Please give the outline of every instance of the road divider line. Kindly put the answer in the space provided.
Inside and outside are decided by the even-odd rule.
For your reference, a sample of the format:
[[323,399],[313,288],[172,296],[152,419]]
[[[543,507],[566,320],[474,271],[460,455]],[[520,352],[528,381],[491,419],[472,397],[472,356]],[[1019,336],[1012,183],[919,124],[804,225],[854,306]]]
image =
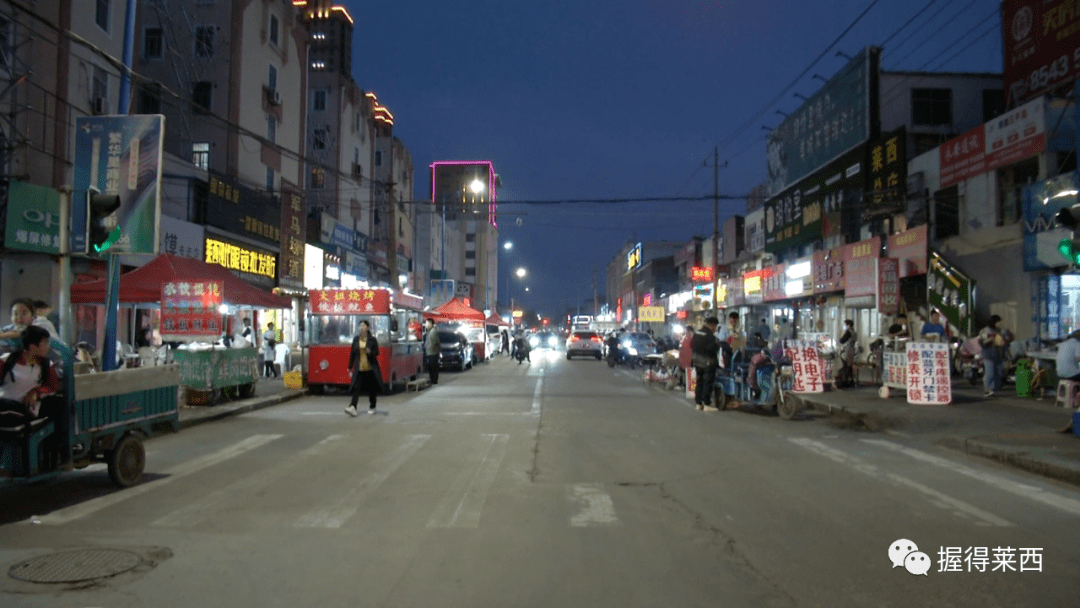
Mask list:
[[615,513],[613,502],[610,496],[598,482],[568,486],[567,491],[568,500],[582,505],[580,511],[571,517],[570,522],[572,527],[613,526],[620,525],[620,521]]
[[852,468],[871,477],[890,481],[915,490],[930,498],[930,503],[940,507],[947,506],[953,508],[955,513],[967,515],[979,520],[983,525],[1009,527],[1013,525],[1008,521],[963,501],[947,495],[908,478],[889,472],[885,472],[880,469],[844,452],[807,438],[787,438],[793,443],[811,451]]
[[421,448],[432,435],[409,435],[405,442],[393,451],[378,458],[369,466],[376,470],[366,482],[352,484],[347,492],[336,500],[331,506],[312,510],[300,516],[295,523],[295,527],[308,528],[325,528],[334,529],[339,528],[356,513],[362,503],[372,493],[406,461]]
[[427,528],[476,528],[489,490],[505,455],[509,434],[489,434],[483,436],[482,450],[483,454],[475,470],[470,466],[459,475],[435,510],[427,524]]
[[543,378],[541,377],[537,381],[534,393],[531,412],[534,417],[538,417],[541,415],[542,403],[542,394]]
[[255,435],[237,443],[212,453],[193,459],[162,472],[164,477],[56,511],[38,518],[38,522],[42,524],[58,525],[68,523],[129,499],[144,494],[212,466],[233,458],[283,437],[276,433],[275,435]]
[[1034,500],[1071,514],[1080,516],[1080,501],[1046,491],[1036,486],[1020,483],[989,472],[979,471],[948,459],[907,447],[892,441],[863,439],[862,442],[881,447],[903,454],[920,461],[951,470],[955,472],[983,482],[991,486],[1007,492]]
[[287,476],[291,476],[301,469],[307,469],[310,465],[308,459],[323,454],[330,445],[344,436],[335,434],[327,437],[318,443],[290,457],[283,463],[263,470],[240,481],[214,491],[203,498],[189,503],[181,508],[155,521],[150,525],[162,527],[193,527],[212,517],[217,509],[231,498],[250,496],[271,485],[277,480]]

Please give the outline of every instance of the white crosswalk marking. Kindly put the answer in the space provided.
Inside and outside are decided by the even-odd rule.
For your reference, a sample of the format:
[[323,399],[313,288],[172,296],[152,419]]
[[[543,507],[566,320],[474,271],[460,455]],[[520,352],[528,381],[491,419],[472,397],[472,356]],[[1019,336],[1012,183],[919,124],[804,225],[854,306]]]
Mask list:
[[250,496],[271,485],[277,480],[295,474],[300,469],[305,469],[310,466],[308,459],[320,455],[326,451],[328,447],[343,436],[334,434],[327,437],[317,444],[291,456],[283,463],[263,470],[238,482],[219,489],[198,500],[194,500],[183,507],[155,521],[152,525],[164,527],[193,527],[212,517],[220,506],[231,498]]
[[255,435],[233,445],[173,467],[163,472],[164,477],[53,512],[38,519],[39,523],[55,525],[67,523],[129,499],[146,493],[204,469],[230,459],[274,441],[283,435]]
[[1038,487],[1019,483],[991,473],[979,471],[947,459],[901,445],[891,441],[862,439],[863,442],[892,450],[933,465],[951,470],[966,476],[982,481],[987,484],[1002,490],[1037,501],[1075,515],[1080,515],[1080,501],[1048,492]]
[[795,444],[859,471],[872,477],[889,480],[896,483],[916,490],[932,499],[931,504],[951,507],[956,513],[970,516],[982,521],[982,525],[987,525],[1003,527],[1012,526],[1010,522],[963,501],[952,497],[905,477],[892,473],[884,472],[877,467],[817,441],[806,438],[788,438]]
[[459,475],[437,507],[427,525],[428,528],[477,528],[483,505],[505,453],[509,435],[501,434],[492,434],[484,436],[483,455],[474,471],[472,466],[466,468]]
[[302,515],[295,523],[296,527],[339,529],[350,517],[355,514],[365,499],[410,457],[418,451],[432,435],[410,435],[405,442],[395,450],[376,459],[369,467],[375,471],[364,483],[354,484],[330,506],[313,510]]
[[605,492],[600,484],[576,484],[567,488],[567,496],[569,500],[581,504],[581,510],[571,517],[570,524],[575,527],[612,526],[619,525],[620,522],[614,511],[614,506],[610,496]]

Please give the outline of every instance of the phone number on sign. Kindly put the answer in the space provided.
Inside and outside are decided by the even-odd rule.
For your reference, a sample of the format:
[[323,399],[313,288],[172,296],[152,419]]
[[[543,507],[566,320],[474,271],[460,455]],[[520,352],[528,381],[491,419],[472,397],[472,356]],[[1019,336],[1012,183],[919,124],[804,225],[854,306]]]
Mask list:
[[1072,65],[1071,67],[1068,55],[1063,55],[1051,63],[1034,70],[1025,80],[1017,80],[1011,84],[1011,92],[1014,99],[1024,98],[1031,92],[1038,91],[1057,84],[1068,79],[1076,71],[1080,68],[1080,47],[1073,52]]

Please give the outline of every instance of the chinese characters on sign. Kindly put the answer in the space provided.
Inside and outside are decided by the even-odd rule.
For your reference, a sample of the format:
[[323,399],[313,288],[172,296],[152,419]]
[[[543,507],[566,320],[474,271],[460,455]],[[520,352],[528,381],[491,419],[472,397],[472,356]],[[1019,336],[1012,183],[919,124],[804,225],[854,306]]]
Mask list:
[[213,239],[205,239],[206,263],[220,265],[228,269],[275,278],[276,258],[272,255],[248,250],[241,247]]
[[873,238],[843,246],[843,252],[845,287],[845,295],[849,297],[858,296],[873,295],[877,288],[877,267],[875,261],[879,257],[880,247],[880,237]]
[[949,355],[949,345],[944,343],[908,342],[906,351],[907,395],[908,404],[946,405],[951,403],[951,389]]
[[897,352],[886,352],[882,353],[883,371],[882,384],[890,388],[907,389],[906,369],[906,357],[905,353]]
[[703,267],[693,266],[691,269],[691,280],[696,283],[701,282],[711,282],[713,279],[713,268],[709,267]]
[[878,277],[877,302],[879,314],[893,315],[899,313],[900,296],[899,263],[896,258],[877,258]]
[[817,348],[817,342],[809,340],[785,340],[784,354],[792,361],[794,377],[793,393],[818,393],[823,392],[822,373],[823,366]]
[[1013,106],[1075,80],[1080,69],[1080,54],[1075,51],[1080,41],[1080,17],[1072,0],[1045,0],[1037,3],[1026,0],[1006,0],[1001,6],[1004,60],[1004,85],[1008,106]]
[[638,311],[638,322],[646,322],[663,323],[665,319],[665,309],[661,306],[639,306]]
[[312,314],[387,314],[390,310],[389,292],[384,289],[336,289],[332,290],[309,290],[309,297]]
[[627,271],[631,271],[641,266],[642,261],[642,246],[640,242],[627,253]]
[[941,188],[945,188],[976,175],[997,169],[1046,150],[1045,115],[1045,100],[1039,98],[994,119],[942,144],[939,148]]
[[995,548],[983,547],[939,547],[938,572],[988,572],[1006,571],[1033,571],[1042,572],[1042,548],[1017,548],[1000,546]]
[[302,221],[304,213],[304,202],[303,195],[292,185],[283,179],[281,190],[282,199],[281,212],[281,241],[278,274],[279,284],[286,287],[299,288],[303,286],[304,270],[304,249],[305,242]]
[[906,186],[906,161],[905,148],[906,132],[902,126],[899,130],[887,134],[868,148],[867,166],[868,170],[867,180],[869,204],[895,206],[903,203]]
[[164,283],[161,289],[161,336],[204,337],[217,338],[221,332],[220,315],[219,308],[223,301],[223,283],[219,281],[207,281],[184,280]]
[[925,274],[927,270],[927,257],[928,229],[927,224],[888,236],[888,253],[889,257],[897,258],[899,262],[899,274],[901,278]]

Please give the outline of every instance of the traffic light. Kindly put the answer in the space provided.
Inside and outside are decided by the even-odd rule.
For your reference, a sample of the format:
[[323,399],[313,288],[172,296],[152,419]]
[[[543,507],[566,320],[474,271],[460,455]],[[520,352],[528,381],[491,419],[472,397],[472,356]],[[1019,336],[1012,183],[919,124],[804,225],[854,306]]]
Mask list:
[[106,250],[119,238],[120,229],[119,224],[111,228],[107,220],[121,205],[119,195],[108,195],[90,191],[88,195],[88,232],[87,237],[88,253],[102,253]]

